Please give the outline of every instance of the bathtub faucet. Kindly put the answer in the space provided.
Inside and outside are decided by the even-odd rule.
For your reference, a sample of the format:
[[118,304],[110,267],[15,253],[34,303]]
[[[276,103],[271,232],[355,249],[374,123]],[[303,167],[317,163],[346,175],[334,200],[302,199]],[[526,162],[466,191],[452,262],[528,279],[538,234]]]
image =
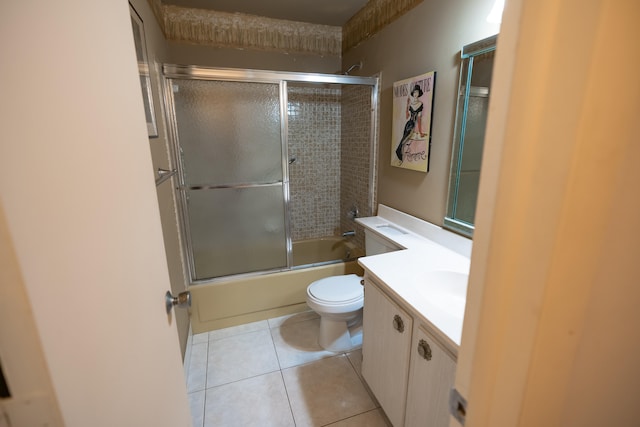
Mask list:
[[352,231],[347,231],[343,233],[342,232],[342,237],[346,237],[355,236],[356,233],[355,230],[350,230]]
[[357,206],[355,205],[353,205],[349,211],[347,213],[347,217],[352,220],[359,217],[359,211]]

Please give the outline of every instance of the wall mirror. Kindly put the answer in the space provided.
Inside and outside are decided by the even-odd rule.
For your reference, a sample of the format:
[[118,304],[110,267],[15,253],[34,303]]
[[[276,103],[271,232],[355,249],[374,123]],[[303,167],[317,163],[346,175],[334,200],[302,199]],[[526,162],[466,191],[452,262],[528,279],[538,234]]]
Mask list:
[[478,188],[490,92],[491,81],[497,36],[496,35],[462,47],[461,56],[461,67],[451,165],[447,211],[444,221],[445,227],[470,237],[473,233]]

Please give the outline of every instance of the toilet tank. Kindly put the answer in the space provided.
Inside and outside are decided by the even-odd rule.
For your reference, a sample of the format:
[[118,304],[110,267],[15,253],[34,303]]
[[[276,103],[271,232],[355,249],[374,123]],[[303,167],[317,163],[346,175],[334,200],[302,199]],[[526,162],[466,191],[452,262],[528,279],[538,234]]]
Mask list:
[[402,248],[394,244],[393,242],[378,235],[365,228],[365,255],[367,256],[380,254],[394,251],[402,249]]

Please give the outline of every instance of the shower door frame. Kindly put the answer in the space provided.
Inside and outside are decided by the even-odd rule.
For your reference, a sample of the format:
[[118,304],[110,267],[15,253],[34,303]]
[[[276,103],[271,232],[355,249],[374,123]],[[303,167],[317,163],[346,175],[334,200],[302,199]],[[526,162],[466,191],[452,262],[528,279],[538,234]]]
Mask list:
[[[371,128],[369,194],[369,210],[374,213],[375,193],[375,173],[377,169],[377,147],[379,84],[379,77],[366,77],[312,73],[290,72],[244,69],[218,68],[185,65],[163,64],[163,76],[162,81],[168,137],[170,146],[171,160],[177,171],[178,186],[176,188],[176,196],[180,237],[183,259],[186,265],[190,285],[209,283],[227,280],[231,277],[249,277],[283,271],[292,270],[292,245],[290,211],[289,169],[288,164],[288,101],[287,86],[289,82],[299,83],[352,85],[371,86]],[[169,82],[173,79],[183,79],[275,84],[279,84],[280,119],[281,117],[282,184],[284,200],[286,253],[287,257],[287,266],[254,272],[250,272],[205,279],[196,279],[195,265],[190,230],[186,191],[193,188],[184,183],[184,168],[182,163],[172,86]],[[224,188],[240,188],[243,186],[228,186]],[[198,185],[198,189],[207,188]]]

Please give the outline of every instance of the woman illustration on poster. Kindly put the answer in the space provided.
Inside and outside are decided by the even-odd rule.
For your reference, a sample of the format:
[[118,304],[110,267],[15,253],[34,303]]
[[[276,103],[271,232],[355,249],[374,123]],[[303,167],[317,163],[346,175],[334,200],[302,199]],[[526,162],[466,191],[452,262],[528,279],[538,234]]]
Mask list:
[[[421,124],[422,113],[424,105],[419,99],[423,94],[423,92],[419,85],[415,85],[411,92],[411,96],[407,98],[406,115],[407,121],[405,125],[403,135],[397,148],[395,151],[396,155],[402,164],[403,158],[403,151],[406,144],[410,139],[419,139],[424,138],[425,135],[422,131],[422,122]],[[415,131],[417,126],[417,133]]]

